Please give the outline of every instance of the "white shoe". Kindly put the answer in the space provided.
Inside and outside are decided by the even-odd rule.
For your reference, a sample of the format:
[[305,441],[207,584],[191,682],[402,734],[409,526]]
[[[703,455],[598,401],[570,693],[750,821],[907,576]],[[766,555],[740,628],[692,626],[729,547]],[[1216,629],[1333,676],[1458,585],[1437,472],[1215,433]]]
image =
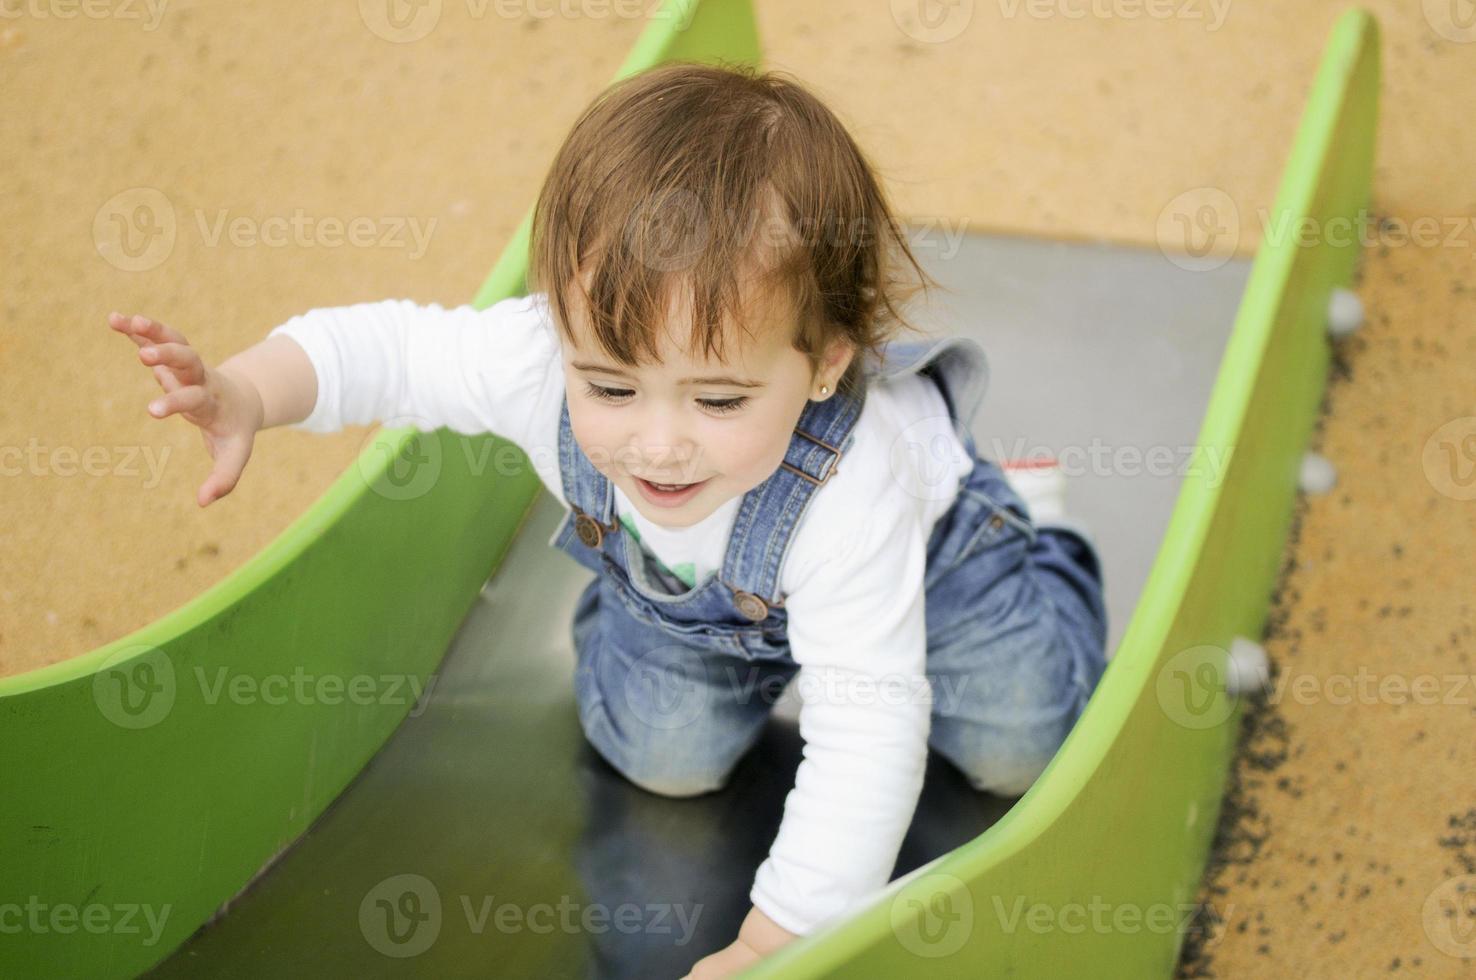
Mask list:
[[1037,457],[1029,459],[999,461],[999,465],[1008,483],[1025,502],[1033,524],[1038,530],[1048,528],[1073,532],[1095,550],[1097,545],[1093,530],[1080,520],[1066,514],[1065,499],[1066,479],[1058,460],[1052,457]]
[[999,465],[1008,483],[1025,501],[1034,523],[1069,523],[1065,513],[1065,478],[1058,460],[1053,457],[1037,457],[1027,459],[1000,460]]

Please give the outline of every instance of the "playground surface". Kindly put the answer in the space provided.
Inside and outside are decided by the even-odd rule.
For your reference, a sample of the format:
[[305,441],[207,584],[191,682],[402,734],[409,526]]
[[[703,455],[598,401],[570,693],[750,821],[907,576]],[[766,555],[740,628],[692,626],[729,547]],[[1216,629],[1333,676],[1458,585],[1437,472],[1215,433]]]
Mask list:
[[[8,263],[0,445],[25,449],[23,472],[1,480],[0,675],[77,655],[152,621],[215,583],[269,542],[352,462],[368,434],[265,433],[236,493],[203,512],[192,501],[207,464],[196,433],[143,414],[153,386],[102,322],[109,309],[142,310],[179,328],[216,362],[302,309],[398,296],[460,304],[515,228],[560,138],[585,100],[611,76],[643,24],[614,18],[470,19],[452,4],[441,27],[417,44],[387,45],[347,6],[327,16],[290,3],[171,5],[153,30],[123,19],[17,17],[0,26],[0,79],[24,109],[0,117],[0,139],[13,148],[13,192],[0,203]],[[1442,35],[1419,4],[1367,3],[1383,30],[1384,81],[1372,208],[1381,219],[1356,286],[1370,315],[1332,377],[1317,447],[1338,466],[1338,488],[1302,505],[1267,646],[1280,677],[1313,679],[1249,716],[1250,736],[1205,894],[1224,924],[1185,966],[1189,976],[1339,976],[1409,970],[1423,976],[1470,976],[1473,960],[1439,949],[1429,908],[1458,876],[1476,873],[1471,684],[1438,703],[1344,700],[1337,679],[1471,675],[1474,515],[1454,468],[1442,474],[1426,450],[1441,429],[1473,416],[1468,369],[1476,349],[1476,206],[1469,180],[1476,139],[1464,108],[1476,92],[1476,42]],[[900,212],[913,222],[1155,247],[1158,216],[1179,192],[1215,185],[1240,207],[1239,256],[1252,255],[1309,82],[1339,3],[1231,5],[1222,24],[1129,17],[1000,19],[992,6],[952,41],[921,41],[901,28],[884,4],[808,6],[759,3],[759,26],[769,64],[797,72],[840,109],[889,178]],[[88,230],[116,195],[143,186],[163,192],[181,219],[171,255],[148,270],[123,269],[100,254]],[[375,245],[330,245],[322,219],[375,221]],[[280,247],[266,241],[267,219],[301,216],[308,231]],[[1439,226],[1433,244],[1399,236],[1422,220]],[[346,67],[325,75],[322,49]],[[242,217],[242,234],[215,232]]]

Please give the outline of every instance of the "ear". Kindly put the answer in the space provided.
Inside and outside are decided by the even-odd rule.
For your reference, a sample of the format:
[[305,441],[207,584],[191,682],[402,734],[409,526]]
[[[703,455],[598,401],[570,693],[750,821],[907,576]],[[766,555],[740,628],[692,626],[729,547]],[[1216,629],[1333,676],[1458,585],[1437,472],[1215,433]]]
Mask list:
[[846,338],[838,337],[828,343],[812,383],[812,397],[827,397],[818,395],[820,386],[826,385],[832,393],[836,390],[838,381],[845,373],[855,355],[855,346]]

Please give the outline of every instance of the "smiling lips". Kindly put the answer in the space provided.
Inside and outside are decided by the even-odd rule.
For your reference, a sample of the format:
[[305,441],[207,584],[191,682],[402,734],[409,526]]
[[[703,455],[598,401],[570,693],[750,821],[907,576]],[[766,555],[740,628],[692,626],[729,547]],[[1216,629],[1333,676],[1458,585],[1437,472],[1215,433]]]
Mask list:
[[646,500],[656,505],[664,507],[675,507],[685,502],[700,491],[706,480],[690,483],[663,484],[636,477],[636,482]]

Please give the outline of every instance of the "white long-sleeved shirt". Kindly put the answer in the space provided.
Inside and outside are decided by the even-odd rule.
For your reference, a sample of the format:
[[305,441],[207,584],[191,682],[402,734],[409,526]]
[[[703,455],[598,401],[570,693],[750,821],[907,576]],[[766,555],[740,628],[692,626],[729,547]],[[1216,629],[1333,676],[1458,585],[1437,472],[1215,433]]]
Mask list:
[[[754,878],[750,900],[781,927],[803,934],[865,902],[887,883],[919,796],[926,760],[932,698],[925,674],[924,566],[927,540],[973,462],[959,442],[938,389],[926,378],[910,375],[872,385],[855,429],[855,440],[832,477],[816,491],[798,525],[780,571],[791,654],[800,668],[790,686],[798,695],[803,754],[776,839]],[[558,338],[545,295],[535,294],[501,301],[483,310],[395,300],[310,310],[273,329],[303,346],[318,377],[318,396],[311,414],[293,428],[326,433],[354,424],[412,425],[428,432],[442,426],[463,434],[494,433],[522,447],[548,490],[565,505],[556,441],[565,383]],[[740,498],[733,498],[692,528],[665,529],[646,520],[617,487],[615,493],[619,518],[639,531],[640,544],[679,578],[700,580],[721,567]]]

